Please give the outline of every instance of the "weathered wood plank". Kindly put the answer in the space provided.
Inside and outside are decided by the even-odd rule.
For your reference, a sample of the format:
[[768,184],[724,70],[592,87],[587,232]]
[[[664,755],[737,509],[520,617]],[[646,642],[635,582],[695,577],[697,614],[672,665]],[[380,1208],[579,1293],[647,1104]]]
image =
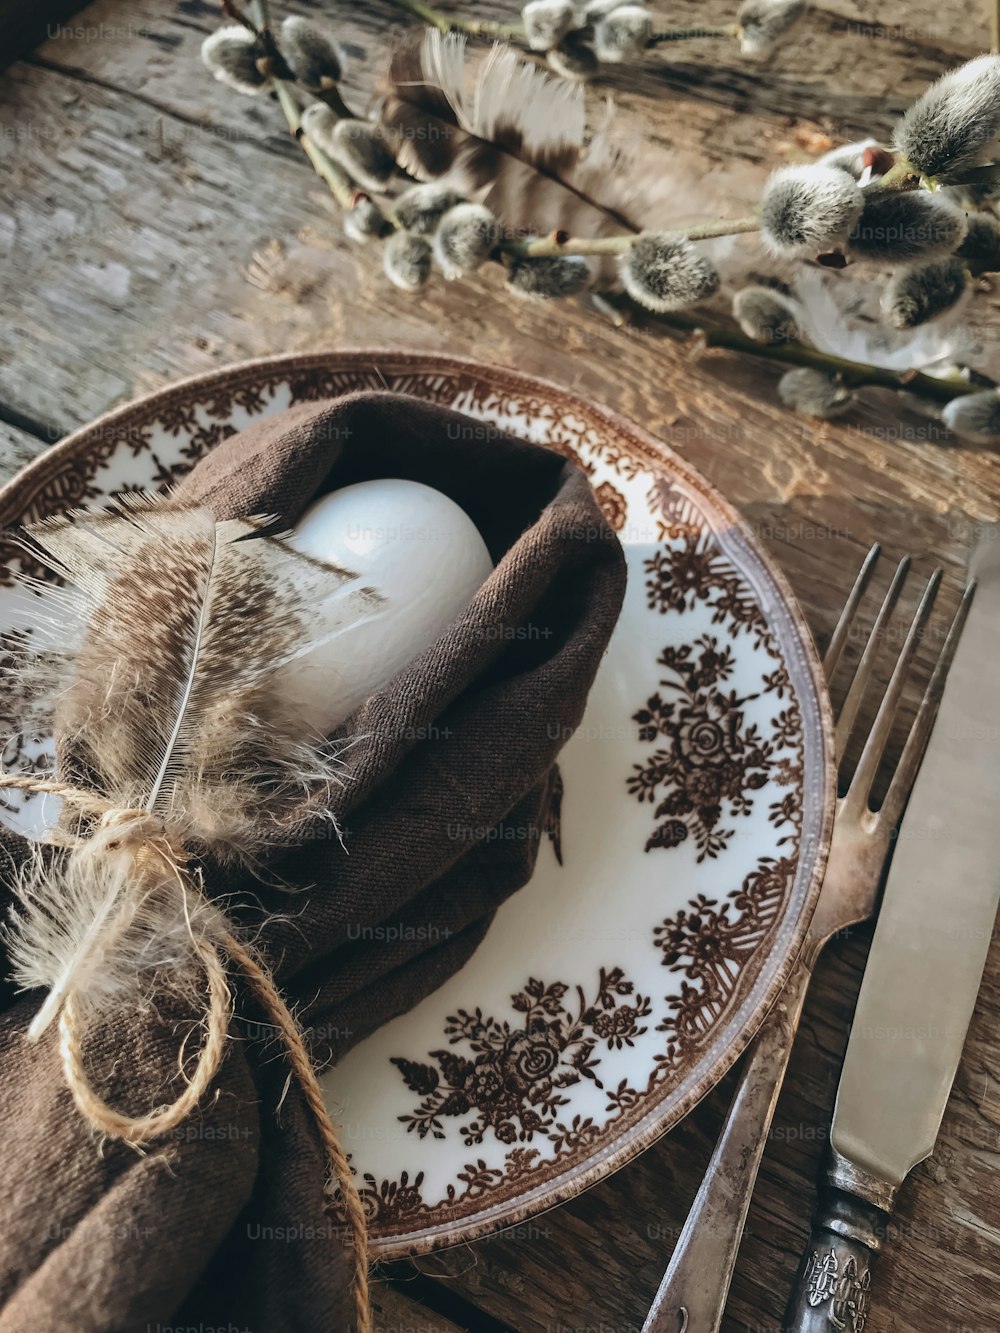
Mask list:
[[461,1326],[441,1315],[429,1311],[398,1288],[376,1280],[372,1288],[372,1305],[376,1333],[462,1333]]
[[0,484],[1,486],[49,445],[50,440],[42,438],[0,420]]
[[[723,354],[693,362],[679,345],[641,326],[615,330],[580,302],[550,309],[519,304],[499,291],[495,273],[453,286],[437,280],[414,301],[388,286],[372,253],[347,247],[328,199],[284,134],[276,107],[235,96],[207,77],[196,56],[201,39],[218,22],[214,3],[102,0],[83,12],[81,26],[105,29],[105,40],[83,40],[63,31],[0,80],[6,191],[0,207],[0,283],[8,324],[0,329],[0,404],[11,418],[61,432],[166,381],[242,357],[323,346],[386,346],[454,350],[558,379],[642,422],[703,471],[735,502],[788,574],[817,633],[827,634],[865,548],[877,536],[892,557],[911,549],[923,574],[938,560],[946,567],[945,610],[954,606],[976,520],[1000,517],[1000,458],[955,444],[938,425],[889,394],[868,394],[845,421],[829,428],[793,418],[775,405],[776,369]],[[886,134],[899,110],[944,68],[983,49],[986,11],[955,27],[954,16],[928,0],[888,0],[874,13],[864,0],[819,8],[769,65],[749,65],[709,44],[694,43],[611,78],[623,134],[635,136],[645,170],[668,183],[669,221],[746,212],[772,166],[800,155],[814,134]],[[418,1262],[481,1309],[524,1333],[593,1329],[638,1330],[706,1163],[733,1081],[729,1078],[671,1135],[627,1169],[579,1199],[509,1234]],[[995,949],[935,1159],[918,1169],[903,1196],[870,1333],[993,1332],[1000,1293],[1000,1199],[994,1187],[1000,1132],[1000,956]],[[726,1332],[775,1330],[803,1239],[868,935],[838,942],[820,968],[768,1149],[727,1317]],[[298,8],[332,17],[352,56],[350,95],[365,99],[401,18],[381,0],[335,7],[324,2]],[[731,0],[675,0],[670,18],[720,23],[731,18]],[[449,1328],[378,1288],[390,1327]],[[750,265],[753,242],[738,241],[727,262]],[[479,4],[476,13],[510,16],[516,5]],[[996,323],[995,299],[985,295],[978,318]],[[940,640],[931,632],[923,645],[924,671]]]

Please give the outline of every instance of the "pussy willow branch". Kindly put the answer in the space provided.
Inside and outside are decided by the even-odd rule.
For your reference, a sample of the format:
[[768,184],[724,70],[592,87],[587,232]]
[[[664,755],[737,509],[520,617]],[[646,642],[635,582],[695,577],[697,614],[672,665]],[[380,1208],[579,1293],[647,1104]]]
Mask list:
[[[262,39],[271,53],[267,60],[259,62],[262,72],[266,72],[292,135],[301,147],[317,174],[326,184],[338,205],[345,210],[351,206],[356,193],[356,187],[350,177],[310,139],[303,129],[301,119],[302,109],[288,81],[278,76],[270,66],[281,58],[270,28],[267,0],[254,0],[255,23],[238,9],[233,0],[223,0],[224,11]],[[351,118],[352,114],[343,102],[337,89],[333,87],[318,94],[336,114]]]
[[[503,242],[500,248],[504,253],[523,258],[535,258],[570,255],[624,254],[632,247],[639,233],[629,233],[593,238],[566,237],[562,232],[554,232],[548,236],[527,240]],[[719,219],[686,227],[668,228],[672,233],[694,241],[760,231],[760,218],[749,216],[736,219]]]
[[940,378],[916,371],[898,372],[842,358],[797,342],[763,344],[755,341],[735,329],[699,315],[685,312],[655,314],[639,309],[621,293],[601,293],[601,302],[633,319],[638,314],[643,321],[698,335],[701,347],[730,350],[757,358],[795,366],[805,366],[836,375],[848,388],[881,387],[899,391],[907,391],[943,404],[982,388],[956,376]]
[[[413,15],[444,34],[458,32],[471,36],[490,38],[500,40],[525,41],[525,30],[521,24],[508,24],[487,20],[466,19],[442,11],[419,0],[386,0],[393,6]],[[665,29],[653,33],[646,46],[652,47],[660,44],[702,38],[735,38],[739,31],[736,25],[717,26],[705,26],[687,28]]]
[[[943,404],[977,389],[958,375],[940,378],[916,371],[898,372],[841,358],[797,342],[760,344],[733,328],[684,311],[658,315],[640,310],[623,293],[601,293],[601,302],[610,310],[618,310],[673,329],[697,334],[703,347],[726,349],[763,360],[817,369],[837,376],[848,388],[881,387],[898,391],[905,390]],[[312,141],[302,128],[300,104],[287,81],[268,69],[271,84],[293,135],[341,208],[351,207],[358,190],[349,176]],[[566,255],[624,254],[630,248],[639,232],[596,238],[574,238],[555,232],[544,238],[502,241],[495,257],[539,258]],[[719,219],[674,230],[691,241],[760,231],[759,219],[753,216],[735,219]],[[257,23],[247,18],[233,0],[221,0],[226,14],[259,35],[278,63],[281,57],[269,27],[267,0],[253,0]],[[913,190],[921,184],[920,175],[902,158],[865,189],[871,194]],[[389,0],[447,32],[454,26],[448,17],[416,0]],[[1000,163],[969,172],[960,183],[1000,176]],[[494,31],[504,25],[475,24],[476,32],[500,35]],[[399,224],[391,210],[381,209],[387,223],[398,229]],[[691,35],[717,35],[708,29],[691,30]],[[336,88],[328,91],[339,101]]]
[[[291,74],[281,57],[271,28],[267,0],[254,0],[255,21],[251,19],[234,0],[220,0],[223,13],[259,38],[268,54],[267,61],[278,66],[278,73],[269,68],[266,73],[276,83],[279,77],[286,75],[291,82]],[[356,118],[354,112],[347,106],[335,85],[331,84],[326,87],[314,90],[314,95],[328,106],[338,117],[351,119]]]
[[290,131],[303,150],[317,174],[327,185],[333,197],[341,208],[350,208],[355,191],[354,184],[347,175],[312,142],[302,128],[300,107],[285,81],[272,76],[271,83],[285,116]]
[[[564,233],[554,232],[548,236],[534,239],[503,242],[501,249],[508,254],[525,258],[537,258],[564,255],[625,254],[634,242],[638,233],[625,233],[599,238],[568,237]],[[734,219],[717,219],[685,227],[662,228],[693,241],[758,232],[761,228],[759,216],[748,216]],[[908,162],[901,158],[882,176],[876,178],[864,188],[868,198],[883,193],[912,191],[920,185],[920,176]],[[991,173],[1000,174],[1000,167],[976,168],[956,183],[969,183],[991,177]]]
[[707,26],[688,28],[666,29],[655,31],[650,37],[647,43],[647,47],[653,47],[661,44],[703,38],[738,38],[740,30],[737,24],[721,26]]
[[397,8],[404,10],[445,34],[454,31],[459,31],[467,35],[493,38],[499,40],[523,40],[525,36],[523,25],[517,24],[507,24],[486,20],[464,20],[447,14],[419,0],[388,0]]

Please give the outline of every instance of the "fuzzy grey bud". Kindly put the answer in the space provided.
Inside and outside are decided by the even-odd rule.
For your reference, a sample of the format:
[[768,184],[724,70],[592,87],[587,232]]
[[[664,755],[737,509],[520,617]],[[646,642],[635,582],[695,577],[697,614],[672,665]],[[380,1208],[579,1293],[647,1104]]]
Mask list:
[[396,232],[388,240],[383,249],[383,261],[384,271],[394,285],[403,290],[413,291],[425,284],[429,278],[432,270],[432,253],[430,243],[423,237],[404,232]]
[[203,62],[216,79],[244,95],[256,95],[264,89],[268,81],[256,65],[261,52],[254,33],[239,25],[230,25],[219,29],[204,40],[201,47],[201,57]]
[[638,304],[658,313],[670,312],[693,304],[713,294],[719,287],[719,275],[709,261],[699,254],[685,237],[667,232],[647,232],[640,234],[623,257],[621,263],[621,277],[626,291]]
[[865,203],[863,192],[853,178],[845,171],[832,167],[814,164],[781,168],[772,174],[765,186],[761,207],[762,236],[766,244],[775,254],[791,257],[811,257],[843,242],[860,217]]
[[435,182],[413,186],[404,192],[395,200],[395,213],[400,224],[405,230],[422,235],[432,235],[445,213],[463,201],[462,195],[451,186]]
[[1000,441],[1000,390],[991,390],[961,395],[947,403],[942,412],[942,419],[947,427],[962,438],[976,442],[997,445]]
[[317,102],[310,105],[302,115],[302,127],[312,140],[342,167],[354,181],[366,190],[377,193],[385,189],[395,170],[395,160],[379,125],[372,122],[348,118],[340,119],[325,104]]
[[794,303],[781,293],[764,286],[750,286],[736,293],[733,299],[733,313],[744,333],[755,341],[767,344],[796,341],[802,339]]
[[594,25],[593,41],[596,58],[603,63],[617,63],[636,58],[644,51],[652,34],[652,18],[643,5],[627,4],[614,8]]
[[535,51],[547,51],[556,46],[577,24],[573,5],[562,0],[533,0],[520,12],[528,46]]
[[1000,131],[1000,55],[983,55],[937,80],[908,110],[896,131],[895,143],[911,164],[926,176],[949,179],[979,165],[989,156]]
[[433,239],[434,256],[447,279],[454,279],[475,271],[486,261],[501,239],[500,223],[493,213],[483,205],[464,202],[449,210],[441,219]]
[[953,309],[967,291],[967,271],[963,262],[955,257],[943,261],[901,270],[890,279],[882,298],[883,309],[889,322],[896,328],[905,329],[916,327]]
[[804,14],[807,8],[807,0],[744,0],[737,13],[741,51],[742,55],[755,56],[765,54],[778,45]]
[[562,78],[577,82],[586,82],[593,78],[598,70],[598,61],[592,47],[576,33],[572,33],[557,46],[546,52],[546,60],[551,69]]
[[778,394],[784,404],[799,413],[825,419],[834,418],[849,409],[853,399],[851,391],[833,376],[822,371],[808,367],[802,367],[784,373],[778,384]]
[[951,254],[961,242],[967,230],[966,214],[949,201],[925,190],[876,194],[866,198],[865,207],[848,240],[848,252],[852,257],[891,265],[923,261]]
[[568,255],[536,258],[519,258],[512,261],[507,274],[507,286],[514,293],[522,297],[540,299],[557,299],[577,294],[589,284],[590,270],[585,257]]
[[283,20],[280,30],[280,50],[287,64],[297,80],[307,87],[320,88],[336,84],[342,77],[343,58],[339,49],[320,28],[304,17],[290,16]]
[[989,273],[1000,272],[1000,222],[994,214],[983,212],[973,212],[968,215],[966,237],[955,252],[957,257],[966,261],[975,273]]
[[344,212],[343,219],[344,230],[349,239],[360,242],[383,235],[387,226],[384,216],[376,204],[366,196],[362,196],[349,208]]

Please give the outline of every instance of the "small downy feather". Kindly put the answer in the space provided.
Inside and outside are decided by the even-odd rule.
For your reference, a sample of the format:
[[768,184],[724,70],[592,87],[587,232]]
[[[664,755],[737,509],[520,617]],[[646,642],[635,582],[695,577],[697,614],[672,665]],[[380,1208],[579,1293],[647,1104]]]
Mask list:
[[[497,45],[476,65],[469,59],[464,37],[429,29],[419,43],[403,45],[394,55],[384,84],[381,120],[396,142],[398,165],[421,181],[441,180],[492,209],[510,234],[543,235],[557,229],[589,237],[639,230],[645,218],[654,218],[661,208],[665,183],[641,168],[639,145],[614,142],[610,115],[588,138],[583,87],[551,76],[520,58],[511,47]],[[602,266],[613,274],[614,263]]]
[[[25,576],[21,581],[31,592],[37,651],[13,659],[18,688],[50,703],[62,778],[95,792],[116,806],[144,810],[171,843],[220,860],[254,865],[265,848],[292,839],[295,801],[305,792],[327,797],[337,784],[338,756],[283,684],[282,669],[384,606],[382,597],[350,570],[301,555],[274,532],[275,520],[259,517],[218,522],[208,509],[170,497],[126,495],[111,510],[74,512],[33,525],[22,538],[31,556],[59,576],[58,585]],[[153,983],[174,990],[190,983],[196,938],[210,938],[222,915],[207,904],[186,902],[165,861],[162,886],[144,876],[137,891],[132,852],[75,816],[66,831],[92,833],[52,865],[34,866],[21,886],[22,909],[9,932],[9,945],[20,984],[50,989],[36,1037],[69,993],[85,1012],[104,1013],[113,1005],[140,1006]]]
[[217,943],[228,929],[223,913],[198,894],[182,893],[175,876],[135,891],[134,852],[125,848],[109,851],[104,839],[75,846],[58,865],[44,865],[39,854],[24,867],[14,890],[21,905],[0,930],[11,960],[13,980],[22,990],[43,989],[47,994],[28,1030],[28,1040],[37,1040],[48,1028],[70,995],[84,1023],[141,1010],[166,994],[195,1003],[203,985],[195,940]]

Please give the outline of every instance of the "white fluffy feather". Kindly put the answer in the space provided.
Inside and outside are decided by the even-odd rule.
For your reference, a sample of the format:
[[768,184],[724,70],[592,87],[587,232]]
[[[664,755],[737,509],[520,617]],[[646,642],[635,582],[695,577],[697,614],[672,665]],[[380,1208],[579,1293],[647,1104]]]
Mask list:
[[797,277],[795,290],[798,321],[805,340],[820,350],[846,359],[900,372],[917,369],[932,373],[972,359],[980,349],[969,330],[959,323],[929,324],[904,332],[889,328],[879,321],[876,307],[870,311],[866,305],[873,299],[870,292],[830,277],[815,269],[804,268]]

